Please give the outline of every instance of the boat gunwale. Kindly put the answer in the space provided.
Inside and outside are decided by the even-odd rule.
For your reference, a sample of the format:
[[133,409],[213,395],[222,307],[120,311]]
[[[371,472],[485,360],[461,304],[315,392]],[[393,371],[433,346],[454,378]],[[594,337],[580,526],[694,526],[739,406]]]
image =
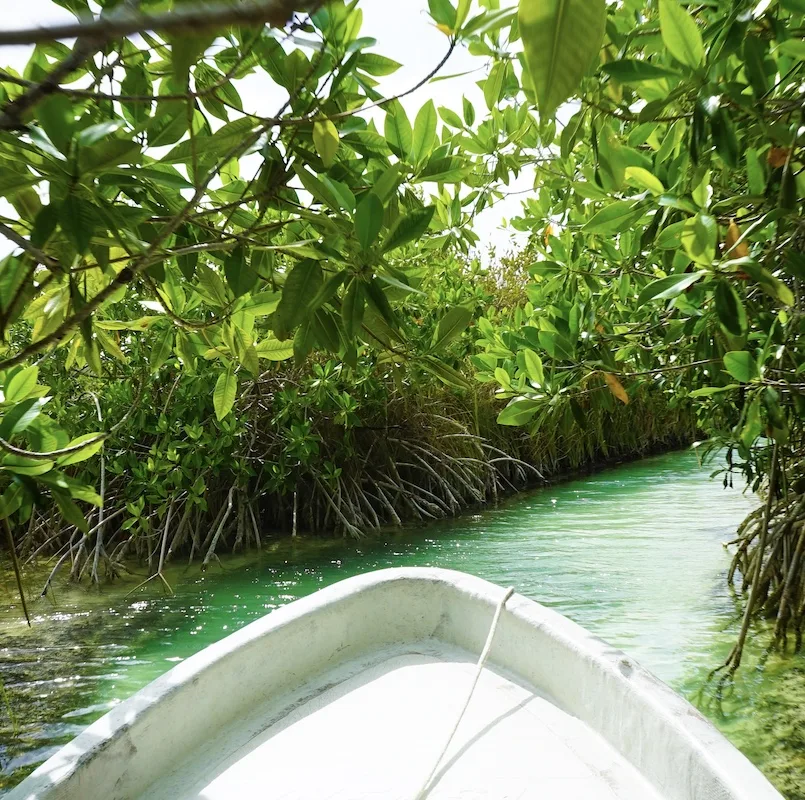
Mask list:
[[[473,652],[473,646],[488,630],[489,620],[504,590],[480,578],[451,570],[432,568],[392,568],[351,577],[277,609],[184,660],[99,719],[37,769],[7,796],[7,800],[38,800],[83,797],[69,792],[81,770],[103,756],[103,752],[127,738],[165,703],[195,685],[240,652],[284,631],[291,636],[297,623],[314,620],[321,612],[334,612],[351,601],[404,585],[406,590],[416,583],[441,596],[445,605],[418,638],[390,640],[387,644],[436,640]],[[567,704],[503,658],[501,639],[514,634],[513,623],[539,633],[573,658],[599,682],[648,711],[649,727],[658,725],[677,736],[675,756],[698,762],[719,793],[713,795],[713,800],[783,800],[757,769],[718,732],[706,718],[687,701],[620,650],[613,647],[558,612],[517,593],[507,603],[500,630],[488,664],[498,667],[555,699],[557,705],[582,720],[605,739],[653,783],[663,779],[661,774],[650,775],[631,753],[579,709],[566,708]],[[451,617],[451,602],[479,604],[485,609],[483,620],[472,620],[477,630],[468,634],[471,645],[452,629],[457,623]],[[338,664],[338,648],[317,673],[307,675],[308,684]],[[680,789],[666,795],[673,800],[699,800],[699,794],[687,794],[680,780]],[[297,681],[297,690],[306,684]],[[125,793],[114,797],[130,797]]]

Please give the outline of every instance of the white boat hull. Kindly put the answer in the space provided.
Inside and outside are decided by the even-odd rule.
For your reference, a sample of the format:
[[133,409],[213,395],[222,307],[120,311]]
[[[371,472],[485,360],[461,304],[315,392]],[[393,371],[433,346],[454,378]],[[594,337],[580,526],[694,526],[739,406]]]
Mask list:
[[[435,763],[462,705],[503,589],[458,572],[432,569],[393,569],[352,578],[275,611],[182,663],[97,721],[11,792],[7,800],[204,800],[412,798]],[[687,702],[625,656],[555,612],[517,594],[508,601],[496,632],[490,656],[463,720],[432,782],[428,798],[497,798],[553,800],[782,800],[770,783]]]

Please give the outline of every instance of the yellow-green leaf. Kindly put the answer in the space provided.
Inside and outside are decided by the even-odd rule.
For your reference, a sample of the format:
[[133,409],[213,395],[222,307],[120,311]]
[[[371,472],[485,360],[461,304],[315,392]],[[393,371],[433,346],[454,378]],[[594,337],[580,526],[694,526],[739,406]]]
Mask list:
[[659,0],[660,25],[663,42],[668,50],[673,56],[678,61],[694,69],[698,68],[704,62],[704,47],[702,37],[697,25],[688,12],[680,6],[677,0]]
[[723,359],[725,368],[730,375],[742,383],[747,383],[759,377],[759,371],[757,363],[752,355],[747,351],[732,351],[725,354]]
[[698,214],[686,221],[682,229],[681,242],[686,254],[696,263],[705,266],[710,266],[715,257],[718,233],[716,219],[706,214]]
[[542,361],[538,355],[532,349],[526,349],[523,354],[526,371],[530,380],[539,385],[544,384],[544,374]]
[[38,376],[38,367],[32,366],[20,370],[12,374],[6,384],[4,392],[6,403],[16,403],[26,399],[34,388],[36,384]]
[[83,435],[70,442],[67,448],[72,448],[77,447],[86,442],[86,446],[81,448],[76,451],[63,456],[57,459],[57,464],[62,467],[81,462],[91,457],[99,451],[103,446],[105,437],[102,433],[98,432]]
[[649,191],[653,194],[661,194],[665,192],[665,188],[661,180],[647,170],[640,167],[632,166],[626,168],[625,173],[626,181],[630,184]]
[[293,356],[293,345],[292,341],[283,341],[273,338],[267,338],[256,344],[256,351],[258,356],[272,361],[283,361],[289,359]]
[[216,416],[219,421],[223,419],[230,413],[235,401],[237,389],[237,379],[231,366],[229,366],[218,378],[214,390],[213,399]]
[[339,134],[337,129],[331,120],[319,120],[314,123],[313,136],[314,145],[325,166],[328,167],[333,163],[340,144]]

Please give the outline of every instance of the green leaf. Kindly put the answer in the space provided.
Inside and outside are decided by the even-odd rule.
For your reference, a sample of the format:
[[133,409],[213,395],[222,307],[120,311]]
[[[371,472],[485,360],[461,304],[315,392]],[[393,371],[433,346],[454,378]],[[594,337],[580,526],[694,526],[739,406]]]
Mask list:
[[356,68],[375,76],[384,76],[392,74],[398,70],[402,65],[390,58],[374,53],[360,53],[356,61]]
[[55,93],[46,97],[36,108],[36,118],[38,123],[47,135],[50,140],[62,153],[68,154],[75,125],[75,116],[76,108],[72,100],[63,94]]
[[528,423],[539,409],[542,404],[540,401],[532,400],[525,398],[515,398],[501,411],[497,418],[497,423],[502,425],[513,426],[520,426]]
[[[486,10],[466,23],[462,32],[465,37],[473,33],[476,37],[485,34],[491,34],[507,26],[510,26],[515,16],[514,9],[508,8],[493,10]],[[492,5],[491,2],[484,5]]]
[[437,23],[446,27],[450,30],[453,30],[456,23],[456,10],[449,0],[428,0],[429,11],[432,17]]
[[[83,148],[79,155],[79,170],[82,175],[90,175],[97,172],[105,172],[121,164],[133,164],[140,160],[140,146],[137,142],[119,139],[111,139],[90,148]],[[161,174],[156,170],[151,170],[151,174]],[[144,177],[139,171],[136,178]],[[177,175],[180,180],[187,184],[181,177]]]
[[763,430],[763,424],[760,412],[761,398],[760,394],[756,394],[754,398],[747,408],[745,418],[745,423],[740,433],[740,439],[745,448],[749,449],[753,446],[757,438]]
[[383,202],[371,191],[361,201],[356,211],[354,223],[356,235],[363,251],[367,251],[377,237],[382,227],[384,215]]
[[383,245],[384,253],[399,247],[423,236],[428,229],[436,208],[431,206],[426,208],[414,211],[398,219],[391,229]]
[[0,197],[10,196],[21,190],[37,185],[43,178],[36,176],[29,172],[17,172],[9,169],[4,171],[0,171]]
[[73,499],[83,501],[94,505],[99,508],[103,506],[103,501],[99,494],[90,487],[62,475],[61,473],[54,471],[53,475],[48,475],[40,479],[42,482],[52,486],[51,480],[56,481],[58,486],[64,485]]
[[744,69],[756,99],[762,98],[769,89],[769,85],[764,62],[767,51],[767,45],[759,36],[749,35],[744,38],[743,47],[743,61]]
[[242,246],[238,245],[226,257],[224,261],[224,273],[228,284],[235,296],[239,297],[249,292],[256,284],[258,280],[258,275],[247,263],[245,252]]
[[417,164],[425,160],[430,154],[436,141],[437,114],[434,103],[431,99],[422,107],[417,115],[414,127],[410,155],[412,163]]
[[255,347],[259,357],[272,361],[283,361],[292,358],[294,353],[293,348],[293,343],[289,341],[283,341],[273,338],[267,338],[257,343]]
[[661,33],[664,45],[675,59],[681,63],[693,69],[698,69],[703,63],[705,54],[702,36],[694,20],[685,9],[680,6],[676,0],[659,0],[659,9]]
[[35,421],[50,398],[30,398],[16,404],[5,412],[0,423],[0,438],[8,440],[13,436],[24,431]]
[[473,126],[476,116],[474,107],[472,103],[465,97],[463,97],[463,110],[464,120],[467,126]]
[[512,391],[511,379],[507,371],[501,367],[496,367],[493,374],[495,379],[504,390],[508,391]]
[[438,112],[443,121],[450,127],[463,128],[462,120],[456,112],[446,107],[440,107]]
[[635,166],[626,167],[625,174],[626,181],[630,184],[646,190],[656,195],[659,195],[665,192],[665,188],[662,182],[654,175],[646,169]]
[[500,61],[496,61],[493,65],[487,78],[484,83],[484,97],[486,102],[487,108],[491,110],[496,107],[502,98],[507,66],[508,62]]
[[575,93],[582,79],[599,52],[604,38],[606,19],[606,0],[519,0],[519,27],[524,47],[526,62],[537,97],[540,117],[546,120],[553,117],[558,107]]
[[392,276],[379,274],[375,277],[380,281],[405,293],[413,293],[423,297],[427,297],[426,293],[403,282]]
[[440,348],[444,347],[462,334],[468,327],[473,317],[472,311],[462,306],[456,306],[448,311],[440,320],[435,331],[433,342],[433,348]]
[[723,358],[725,368],[731,376],[742,383],[747,383],[758,378],[760,374],[757,363],[751,354],[746,351],[732,351],[726,353]]
[[384,130],[386,140],[391,150],[402,160],[408,160],[413,141],[413,135],[410,123],[404,109],[400,103],[396,100],[386,106],[386,112]]
[[471,388],[471,384],[460,372],[444,363],[432,356],[426,356],[419,360],[424,369],[429,372],[447,385],[463,389]]
[[693,398],[708,397],[727,392],[740,388],[738,384],[730,384],[726,386],[716,387],[704,387],[690,392],[689,396]]
[[275,313],[279,326],[283,332],[289,332],[298,326],[304,318],[309,305],[322,283],[322,270],[318,262],[308,259],[298,263],[287,276],[282,292],[282,296]]
[[472,0],[458,0],[457,10],[455,22],[455,29],[459,31],[466,20],[470,10]]
[[89,527],[86,519],[80,509],[72,499],[68,492],[51,488],[51,493],[58,506],[59,510],[66,521],[73,525],[79,530],[86,533]]
[[715,258],[718,234],[717,222],[712,216],[700,213],[686,221],[682,229],[681,242],[685,253],[697,264],[710,267]]
[[207,301],[216,306],[222,308],[229,303],[225,286],[219,275],[208,266],[200,262],[197,267],[197,274],[198,282],[197,291],[200,289]]
[[236,358],[242,367],[252,375],[256,377],[260,373],[258,355],[251,336],[247,331],[239,327],[233,326],[232,336]]
[[717,316],[722,326],[733,336],[744,336],[747,331],[747,316],[743,305],[737,293],[731,283],[726,280],[719,280],[716,286],[714,297]]
[[54,467],[54,462],[50,460],[33,459],[21,456],[5,454],[0,462],[0,468],[19,475],[34,476],[38,476],[50,471]]
[[700,182],[692,189],[691,196],[697,207],[706,209],[709,205],[712,198],[713,191],[710,182],[711,178],[711,174],[708,169],[702,177]]
[[754,261],[749,256],[724,262],[721,266],[725,269],[733,269],[745,273],[748,277],[757,282],[765,293],[778,300],[784,305],[792,307],[795,303],[795,297],[790,288],[782,281],[772,275],[766,268]]
[[319,120],[314,122],[313,133],[313,139],[316,150],[324,164],[328,169],[334,162],[340,144],[340,140],[338,130],[331,120]]
[[541,345],[551,357],[555,360],[573,361],[575,356],[574,347],[565,337],[558,333],[550,331],[539,331],[538,337]]
[[152,349],[150,361],[150,370],[155,375],[170,356],[173,351],[174,339],[174,330],[172,326],[167,328],[157,341]]
[[526,349],[523,353],[524,362],[529,379],[536,384],[543,385],[545,381],[542,361],[538,355],[532,349]]
[[246,311],[256,317],[270,316],[275,311],[281,298],[281,292],[262,292],[252,296],[241,309]]
[[[144,64],[130,64],[126,69],[121,84],[122,94],[132,96],[146,96],[152,94],[152,83]],[[134,124],[140,124],[146,122],[150,115],[150,104],[133,101],[126,101],[121,103],[123,112],[127,120]]]
[[38,366],[30,366],[11,373],[4,387],[4,402],[8,404],[20,402],[27,399],[36,385],[38,377]]
[[681,245],[681,241],[682,233],[684,228],[685,222],[678,222],[667,226],[660,231],[656,239],[656,246],[661,249],[678,249]]
[[108,120],[104,122],[89,126],[80,131],[76,139],[77,144],[83,147],[90,147],[108,136],[123,127],[123,122],[120,120]]
[[387,324],[381,315],[374,310],[374,305],[366,307],[360,329],[360,335],[361,339],[377,349],[387,349],[391,347],[393,342],[401,340],[399,334]]
[[754,195],[762,195],[764,191],[766,183],[765,171],[757,150],[753,149],[748,149],[745,156],[746,164],[747,178],[750,192]]
[[347,285],[342,302],[342,318],[345,332],[347,339],[351,340],[359,329],[364,315],[365,303],[365,292],[363,282],[360,278],[354,277]]
[[219,375],[214,389],[213,400],[216,416],[219,421],[225,418],[231,411],[235,401],[237,390],[237,378],[234,373],[231,364],[224,372]]
[[4,493],[0,497],[0,520],[8,518],[15,513],[21,507],[24,494],[24,490],[21,484],[17,483],[12,483]]
[[382,285],[376,278],[373,278],[364,284],[366,293],[366,298],[371,307],[378,313],[383,320],[390,328],[395,329],[399,327],[399,323],[392,309]]
[[171,58],[173,69],[173,73],[182,88],[188,85],[188,76],[190,68],[196,63],[212,43],[215,37],[213,33],[203,31],[188,35],[172,36],[168,38],[171,44]]
[[609,75],[620,83],[626,84],[657,80],[668,77],[675,78],[681,77],[679,73],[669,68],[657,65],[648,61],[627,59],[610,62],[601,66],[601,70]]
[[59,457],[56,462],[58,466],[62,467],[81,462],[90,458],[102,449],[104,445],[104,439],[103,434],[98,432],[83,435],[71,441],[68,446],[70,448],[76,447],[87,441],[87,446],[80,449],[75,452]]
[[316,199],[335,210],[342,208],[342,202],[338,194],[330,187],[303,167],[295,167],[296,173],[306,190]]
[[672,298],[677,296],[708,273],[702,272],[695,273],[688,273],[676,274],[656,280],[648,284],[640,293],[637,300],[637,305],[640,306],[651,300],[659,299],[663,300]]
[[68,195],[60,207],[59,218],[61,228],[73,244],[79,255],[83,255],[88,251],[90,242],[96,228],[98,216],[98,210],[88,202],[73,195]]
[[431,158],[419,174],[415,182],[461,183],[471,174],[473,167],[463,158],[455,156],[450,156],[443,158]]
[[643,212],[635,201],[628,201],[622,200],[610,203],[599,211],[583,226],[582,230],[588,233],[592,233],[609,235],[627,230],[634,221],[641,216]]
[[800,61],[805,61],[805,40],[801,39],[791,39],[779,43],[777,47],[778,52],[780,52],[792,57]]
[[319,309],[333,298],[347,276],[346,271],[341,271],[330,276],[322,284],[316,294],[310,302],[309,309],[314,311]]

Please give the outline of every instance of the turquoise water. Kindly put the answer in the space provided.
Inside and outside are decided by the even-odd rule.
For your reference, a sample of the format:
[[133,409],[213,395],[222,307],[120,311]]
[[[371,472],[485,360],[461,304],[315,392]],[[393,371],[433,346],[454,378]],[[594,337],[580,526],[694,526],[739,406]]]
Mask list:
[[[409,565],[446,567],[470,572],[500,584],[513,585],[520,592],[553,607],[624,650],[677,689],[693,698],[707,672],[726,656],[734,636],[735,606],[723,579],[729,556],[722,546],[757,500],[707,478],[711,469],[700,466],[690,450],[617,467],[586,478],[520,496],[494,508],[435,525],[398,531],[362,541],[277,541],[259,555],[227,560],[202,575],[197,568],[172,567],[167,577],[177,594],[165,597],[156,581],[127,597],[142,575],[101,594],[73,588],[57,591],[57,604],[40,600],[34,607],[34,627],[28,632],[14,607],[0,616],[0,672],[7,700],[0,736],[1,785],[13,783],[97,717],[184,658],[273,609],[348,576],[386,567]],[[763,714],[777,673],[773,667],[759,673],[751,659],[735,695],[724,708],[706,707],[732,738],[762,765],[770,747],[781,745]]]

